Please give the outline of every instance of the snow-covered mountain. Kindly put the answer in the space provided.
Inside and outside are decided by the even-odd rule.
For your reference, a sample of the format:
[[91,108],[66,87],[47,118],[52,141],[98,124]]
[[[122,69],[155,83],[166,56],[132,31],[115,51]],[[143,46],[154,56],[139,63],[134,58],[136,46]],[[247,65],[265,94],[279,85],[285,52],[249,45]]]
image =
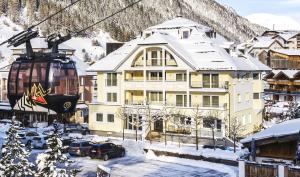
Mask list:
[[[105,51],[106,43],[109,42],[116,42],[109,35],[109,34],[100,30],[94,31],[94,35],[85,37],[78,37],[74,38],[64,43],[67,45],[72,48],[76,49],[75,55],[79,58],[83,60],[97,60],[101,58],[105,55]],[[1,17],[0,15],[0,43],[4,41],[23,30],[23,27],[12,22],[9,18],[2,15]],[[0,46],[0,64],[2,59],[11,59],[12,57],[12,52],[11,48],[13,47],[8,47],[7,44],[3,44],[5,45]]]
[[[162,1],[154,0],[145,0],[139,4],[108,21],[86,32],[81,35],[90,35],[90,33],[99,28],[110,33],[113,38],[119,41],[126,41],[138,34],[141,31],[149,27],[180,15],[184,17],[208,26],[213,28],[224,37],[233,41],[243,41],[248,39],[261,33],[265,28],[251,23],[246,19],[240,16],[231,8],[220,4],[213,0],[166,0]],[[114,12],[133,1],[125,0],[103,0],[99,1],[91,0],[86,0],[81,2],[71,9],[44,23],[41,27],[46,34],[62,29],[66,28],[72,31],[78,30]],[[72,2],[72,0],[52,0],[48,1],[36,0],[13,0],[16,2],[9,5],[2,9],[10,18],[19,23],[25,25],[29,25],[46,17],[50,14]],[[19,11],[20,17],[16,16]]]
[[273,29],[273,26],[275,30],[300,30],[300,23],[290,17],[286,16],[277,15],[265,13],[256,13],[245,17],[252,22],[270,29]]

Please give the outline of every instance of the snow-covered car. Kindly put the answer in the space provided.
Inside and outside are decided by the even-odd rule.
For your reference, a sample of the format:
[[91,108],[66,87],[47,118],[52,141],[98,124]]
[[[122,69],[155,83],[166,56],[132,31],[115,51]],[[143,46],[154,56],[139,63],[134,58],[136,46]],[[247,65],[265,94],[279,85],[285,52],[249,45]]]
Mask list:
[[[0,122],[0,124],[4,124],[5,125],[10,124],[11,125],[12,124],[12,120],[10,119],[1,119]],[[22,127],[22,123],[19,121],[15,121],[15,124],[20,127]]]
[[68,124],[66,125],[65,126],[65,133],[79,133],[83,135],[90,134],[90,131],[88,127],[87,126],[83,126],[79,124]]
[[92,145],[87,141],[78,141],[71,143],[71,144],[69,148],[69,151],[68,151],[71,156],[88,156],[91,148],[92,148]]
[[27,147],[31,147],[31,144],[34,137],[39,137],[39,134],[37,132],[29,131],[25,132],[27,131],[22,131],[18,132],[18,134],[22,143]]
[[31,147],[36,148],[42,149],[46,149],[47,147],[47,142],[48,136],[35,136],[37,137],[33,137],[31,143]]

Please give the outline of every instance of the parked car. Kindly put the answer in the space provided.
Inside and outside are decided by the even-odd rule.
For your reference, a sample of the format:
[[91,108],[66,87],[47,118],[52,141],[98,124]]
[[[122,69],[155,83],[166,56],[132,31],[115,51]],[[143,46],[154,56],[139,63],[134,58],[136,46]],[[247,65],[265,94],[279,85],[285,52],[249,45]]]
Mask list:
[[65,132],[68,133],[81,133],[83,135],[90,134],[90,131],[88,127],[87,126],[83,126],[79,124],[69,124],[65,125]]
[[28,132],[24,131],[20,131],[19,133],[18,131],[18,135],[21,142],[27,147],[31,147],[31,144],[34,137],[39,137],[39,134],[37,132],[29,131]]
[[71,156],[88,156],[91,148],[93,146],[87,141],[76,141],[78,142],[73,142],[70,144],[69,151],[68,151]]
[[68,137],[61,137],[62,143],[62,144],[65,148],[64,147],[63,153],[68,153],[69,151],[70,146],[71,144],[74,140]]
[[35,136],[37,137],[33,137],[31,145],[31,147],[36,148],[43,149],[47,149],[47,142],[48,136]]
[[102,144],[96,144],[91,147],[89,155],[92,159],[96,159],[95,158],[106,160],[105,161],[111,158],[122,157],[126,156],[125,155],[125,148],[120,145],[116,145],[112,143],[104,143]]

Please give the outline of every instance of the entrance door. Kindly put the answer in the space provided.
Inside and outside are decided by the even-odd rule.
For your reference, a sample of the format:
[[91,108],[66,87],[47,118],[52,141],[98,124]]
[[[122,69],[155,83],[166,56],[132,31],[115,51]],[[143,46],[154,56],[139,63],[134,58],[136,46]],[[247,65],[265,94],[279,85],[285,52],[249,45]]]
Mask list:
[[163,132],[163,121],[162,120],[158,120],[154,122],[154,131],[161,132]]

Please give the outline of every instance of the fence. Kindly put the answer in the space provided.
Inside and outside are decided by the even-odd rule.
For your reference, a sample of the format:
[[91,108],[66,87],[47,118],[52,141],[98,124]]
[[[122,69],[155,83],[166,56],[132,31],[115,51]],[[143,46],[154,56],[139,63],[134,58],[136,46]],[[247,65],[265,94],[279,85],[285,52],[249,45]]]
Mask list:
[[280,164],[261,164],[253,162],[251,162],[239,161],[239,177],[300,177],[300,168],[297,168]]

